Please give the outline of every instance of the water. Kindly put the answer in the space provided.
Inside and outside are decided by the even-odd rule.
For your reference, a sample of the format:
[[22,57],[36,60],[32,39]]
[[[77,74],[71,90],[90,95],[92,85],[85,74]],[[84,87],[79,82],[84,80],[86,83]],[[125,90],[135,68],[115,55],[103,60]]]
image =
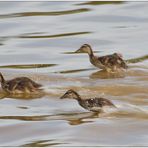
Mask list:
[[[45,94],[19,96],[21,95],[5,96],[1,90],[0,111],[0,146],[100,146],[144,146],[148,145],[148,127],[147,123],[148,119],[148,63],[147,59],[148,49],[147,37],[148,23],[148,2],[0,2],[0,28],[1,32],[0,39],[0,70],[8,80],[18,76],[27,76],[44,85]],[[91,65],[86,54],[74,54],[74,51],[78,49],[84,43],[90,44],[94,50],[96,55],[103,55],[118,52],[122,53],[126,60],[132,59],[145,56],[129,64],[129,68],[126,75],[110,75],[97,69]],[[76,101],[67,99],[61,101],[59,98],[64,92],[71,88],[76,90],[85,98],[100,96],[110,99],[118,108],[116,111],[97,115],[81,108]]]

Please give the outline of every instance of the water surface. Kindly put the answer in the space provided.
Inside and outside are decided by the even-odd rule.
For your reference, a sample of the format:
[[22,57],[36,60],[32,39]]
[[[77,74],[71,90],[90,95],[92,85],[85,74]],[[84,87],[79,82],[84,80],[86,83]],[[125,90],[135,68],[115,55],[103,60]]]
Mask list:
[[[27,76],[42,84],[46,93],[35,95],[6,95],[0,90],[0,146],[148,146],[148,89],[148,44],[147,40],[148,20],[148,2],[0,2],[0,28],[1,32],[0,39],[0,70],[8,80],[18,76]],[[96,55],[103,55],[118,52],[123,54],[125,60],[128,60],[129,69],[126,74],[122,75],[114,74],[109,74],[94,67],[90,63],[86,54],[75,54],[74,51],[78,49],[84,43],[90,44],[94,50]],[[115,111],[104,114],[97,114],[87,111],[80,107],[76,101],[68,99],[60,101],[59,97],[67,90],[71,88],[79,92],[85,98],[101,96],[109,99],[119,108]]]

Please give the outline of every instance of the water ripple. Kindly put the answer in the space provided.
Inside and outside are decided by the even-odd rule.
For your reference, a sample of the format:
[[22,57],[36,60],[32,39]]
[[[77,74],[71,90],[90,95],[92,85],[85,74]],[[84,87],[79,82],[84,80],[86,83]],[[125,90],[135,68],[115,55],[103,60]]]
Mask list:
[[70,33],[57,34],[53,35],[44,35],[40,36],[42,35],[37,36],[33,35],[35,36],[31,35],[33,36],[22,35],[18,36],[20,38],[55,38],[59,37],[72,36],[84,34],[88,34],[92,32],[72,32]]
[[19,17],[23,17],[38,16],[55,16],[64,15],[77,14],[78,13],[87,12],[91,10],[87,8],[81,8],[79,9],[70,10],[60,11],[46,12],[29,12],[15,13],[8,14],[0,15],[0,19],[8,18]]

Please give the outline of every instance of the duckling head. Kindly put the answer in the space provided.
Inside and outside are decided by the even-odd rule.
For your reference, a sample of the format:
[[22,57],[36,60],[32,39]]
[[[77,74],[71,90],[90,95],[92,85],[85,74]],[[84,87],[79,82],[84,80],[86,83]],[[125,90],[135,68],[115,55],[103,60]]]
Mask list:
[[79,49],[74,52],[77,53],[88,53],[89,55],[93,54],[91,46],[88,44],[83,44]]
[[114,53],[114,55],[119,57],[122,58],[123,58],[123,55],[120,53]]
[[79,100],[80,98],[79,94],[73,90],[71,89],[67,91],[64,95],[60,97],[60,99],[69,98]]

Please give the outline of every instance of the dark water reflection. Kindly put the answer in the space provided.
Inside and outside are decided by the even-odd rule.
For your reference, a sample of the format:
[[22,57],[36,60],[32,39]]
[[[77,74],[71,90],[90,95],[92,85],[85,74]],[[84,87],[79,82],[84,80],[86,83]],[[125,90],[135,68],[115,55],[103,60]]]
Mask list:
[[27,64],[25,65],[8,65],[0,66],[0,68],[9,68],[14,69],[12,68],[17,69],[28,69],[39,68],[50,67],[58,65],[56,64]]
[[[148,55],[147,51],[148,44],[147,40],[148,20],[148,2],[117,2],[113,1],[103,2],[95,2],[91,1],[85,2],[81,1],[61,2],[39,2],[0,2],[0,27],[1,31],[0,40],[0,71],[5,75],[6,80],[20,76],[26,76],[43,85],[44,92],[28,95],[8,95],[1,91],[0,92],[0,146],[148,146],[148,140],[147,131],[148,127],[147,123],[148,111]],[[129,68],[126,73],[119,73],[109,74],[92,66],[89,61],[88,55],[74,53],[80,46],[85,43],[91,44],[96,55],[100,56],[117,52],[122,53],[124,58],[128,64]],[[73,89],[80,93],[85,98],[97,97],[101,96],[110,100],[117,106],[117,110],[101,114],[96,114],[85,110],[74,100],[67,99],[65,100],[59,100],[60,96],[68,89]]]
[[90,2],[86,2],[78,4],[79,5],[102,5],[115,4],[121,4],[126,2],[120,1],[88,1]]
[[61,11],[47,12],[30,12],[16,13],[12,14],[0,15],[0,19],[3,18],[8,18],[11,17],[9,18],[14,17],[23,17],[38,16],[55,16],[72,14],[86,12],[90,10],[86,8],[81,8],[83,9],[78,9],[65,11]]
[[56,38],[60,37],[73,36],[78,35],[91,33],[89,32],[75,32],[73,33],[68,33],[60,34],[52,35],[48,35],[40,36],[42,35],[38,36],[37,35],[35,36],[26,36],[24,35],[18,37],[20,38]]

